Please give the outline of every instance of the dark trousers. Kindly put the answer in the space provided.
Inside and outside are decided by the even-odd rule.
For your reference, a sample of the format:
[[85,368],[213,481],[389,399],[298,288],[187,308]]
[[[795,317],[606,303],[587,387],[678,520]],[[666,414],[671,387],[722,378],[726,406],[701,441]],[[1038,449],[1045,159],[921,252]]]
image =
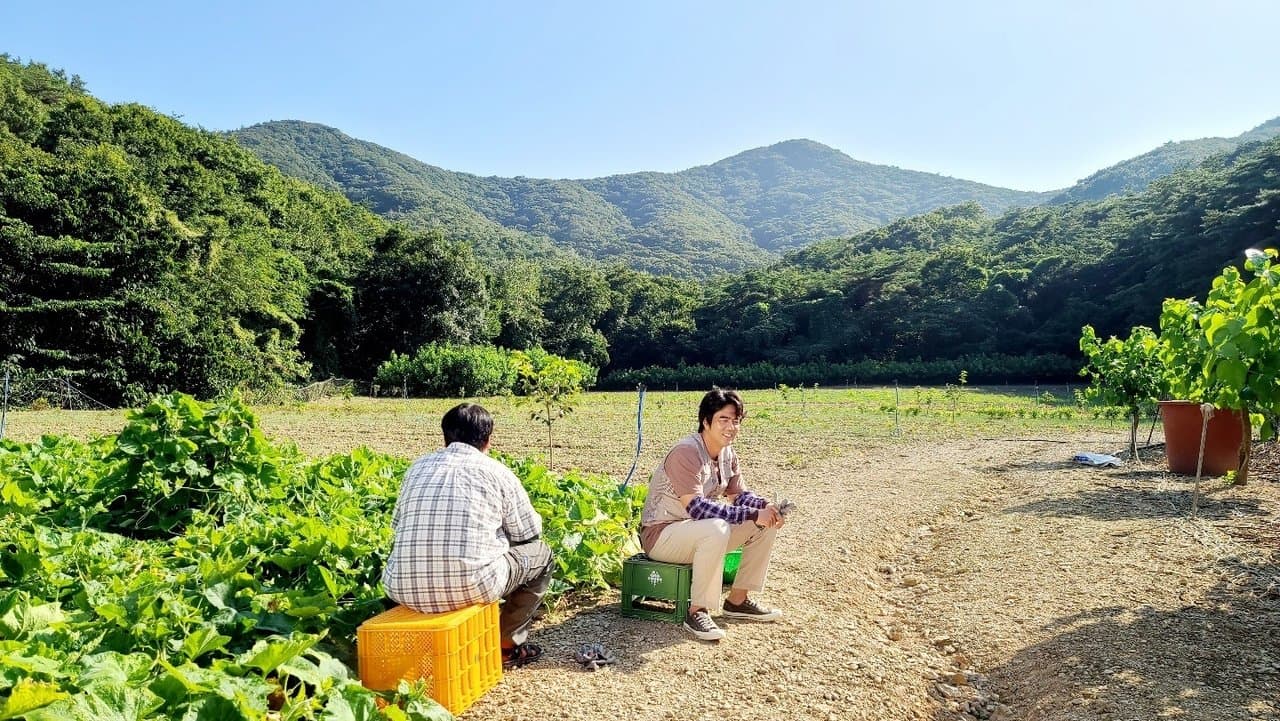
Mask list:
[[510,568],[509,581],[503,593],[504,602],[500,612],[500,633],[504,645],[518,645],[527,641],[534,614],[551,580],[553,563],[550,548],[539,538],[517,545],[513,545],[505,556]]

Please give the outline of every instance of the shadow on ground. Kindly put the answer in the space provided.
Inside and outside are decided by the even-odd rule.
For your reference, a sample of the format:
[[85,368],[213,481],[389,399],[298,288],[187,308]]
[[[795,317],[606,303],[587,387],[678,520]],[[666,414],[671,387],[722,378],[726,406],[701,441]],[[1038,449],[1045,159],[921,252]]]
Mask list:
[[[1280,721],[1280,534],[1273,502],[1237,495],[1219,479],[1207,479],[1200,487],[1198,515],[1252,550],[1242,557],[1224,553],[1197,570],[1217,580],[1203,595],[1188,597],[1179,609],[1146,605],[1095,608],[1080,614],[1058,617],[1042,628],[1049,638],[1018,650],[1006,663],[982,670],[987,684],[1012,711],[1002,718],[1023,721],[1082,721],[1086,719],[1204,719],[1216,721]],[[1086,518],[1105,521],[1188,519],[1195,478],[1132,467],[1100,470],[1091,487],[1057,493],[1006,509],[1004,513],[1059,518]],[[957,719],[957,712],[940,708],[936,721]],[[1031,463],[1023,468],[1054,469],[1061,464]]]
[[[1014,711],[1008,718],[1030,721],[1093,719],[1213,719],[1217,721],[1255,721],[1280,719],[1280,567],[1274,554],[1269,562],[1247,565],[1227,560],[1222,581],[1194,603],[1175,610],[1161,610],[1151,607],[1094,609],[1088,613],[1058,618],[1048,628],[1061,630],[1052,638],[1022,650],[1006,663],[987,672],[987,679]],[[938,711],[937,720],[956,718],[954,712]]]
[[[1110,485],[1077,492],[1072,494],[1044,498],[1007,509],[1005,513],[1025,514],[1060,518],[1083,517],[1113,521],[1132,519],[1182,518],[1188,516],[1192,501],[1192,490],[1189,483],[1185,489],[1159,489]],[[1254,499],[1216,499],[1202,488],[1198,505],[1198,516],[1211,520],[1220,520],[1240,516],[1266,516],[1269,512]]]
[[990,473],[1004,473],[1028,471],[1043,471],[1062,470],[1080,468],[1081,465],[1070,460],[1034,460],[1013,462],[989,466],[981,470]]
[[695,640],[678,624],[652,620],[621,617],[617,599],[605,596],[595,606],[582,608],[565,617],[556,619],[543,618],[535,627],[531,639],[544,647],[544,660],[527,668],[559,665],[575,669],[583,668],[574,658],[574,653],[584,644],[599,643],[616,655],[618,660],[612,669],[618,673],[633,673],[641,671],[650,652],[670,645],[705,643]]

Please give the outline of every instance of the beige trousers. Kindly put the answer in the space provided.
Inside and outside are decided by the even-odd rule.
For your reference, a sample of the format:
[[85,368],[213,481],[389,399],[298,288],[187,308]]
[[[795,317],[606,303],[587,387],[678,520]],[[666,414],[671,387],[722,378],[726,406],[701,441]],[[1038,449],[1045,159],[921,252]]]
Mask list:
[[715,614],[720,608],[724,558],[727,552],[741,546],[743,550],[741,561],[735,577],[733,588],[749,591],[760,591],[764,588],[772,549],[777,533],[775,528],[757,528],[753,522],[732,525],[721,519],[690,519],[672,523],[663,529],[649,556],[659,562],[692,563],[691,605],[704,608]]

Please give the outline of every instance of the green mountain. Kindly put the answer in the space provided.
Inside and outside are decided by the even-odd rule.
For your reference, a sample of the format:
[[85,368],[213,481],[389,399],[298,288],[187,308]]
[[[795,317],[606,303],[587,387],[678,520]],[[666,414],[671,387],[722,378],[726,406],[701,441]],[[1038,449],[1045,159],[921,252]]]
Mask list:
[[221,134],[195,129],[136,103],[107,104],[89,95],[77,77],[0,54],[0,368],[73,379],[94,398],[111,403],[142,400],[151,392],[179,389],[208,397],[235,387],[265,389],[342,372],[367,376],[393,351],[410,352],[428,341],[471,342],[495,336],[518,308],[495,309],[487,290],[487,274],[464,243],[451,243],[436,233],[407,233],[336,192],[287,176]]
[[1157,179],[1168,175],[1179,169],[1194,167],[1211,156],[1230,151],[1246,143],[1270,139],[1280,134],[1280,116],[1232,138],[1214,137],[1167,143],[1157,148],[1094,173],[1053,197],[1049,202],[1057,204],[1101,199],[1110,195],[1140,192]]
[[1280,229],[1280,137],[1245,144],[1154,181],[1141,193],[1110,196],[1103,200],[1015,209],[994,217],[972,202],[902,219],[849,238],[825,240],[787,254],[781,262],[714,283],[694,313],[696,330],[685,355],[664,360],[664,364],[741,365],[765,361],[782,368],[805,363],[839,363],[870,358],[901,361],[953,359],[965,356],[1077,356],[1081,326],[1091,323],[1102,337],[1127,334],[1133,325],[1156,326],[1165,297],[1203,297],[1223,266],[1242,264],[1246,248],[1277,247]]
[[356,140],[324,125],[288,121],[263,124],[232,133],[235,140],[260,158],[289,175],[342,194],[389,220],[417,229],[442,229],[450,239],[466,242],[483,255],[543,258],[566,254],[567,249],[558,247],[546,236],[514,230],[468,206],[464,200],[487,192],[486,180],[474,176],[442,170],[374,144]]
[[[1041,202],[1045,195],[1004,189],[932,174],[861,162],[819,143],[799,139],[745,152],[713,164],[674,173],[644,172],[581,180],[482,177],[444,170],[324,126],[296,121],[274,121],[235,131],[231,134],[246,147],[285,172],[332,188],[340,188],[349,198],[385,216],[419,228],[444,227],[451,237],[473,240],[480,254],[519,252],[532,239],[554,242],[556,246],[593,259],[618,261],[643,271],[699,278],[758,265],[776,257],[776,253],[826,238],[847,235],[941,206],[973,201],[992,213]],[[492,240],[501,227],[512,233],[506,245]]]
[[1034,205],[1046,199],[1044,194],[1011,190],[933,174],[858,161],[832,148],[807,140],[792,140],[744,152],[708,166],[698,167],[675,174],[685,191],[747,229],[754,244],[770,250],[785,251],[828,238],[845,236],[885,224],[897,218],[924,213],[942,207],[973,201],[989,213],[999,213],[1011,208]]
[[79,80],[35,63],[23,64],[0,54],[0,362],[35,371],[53,371],[74,378],[101,399],[141,398],[150,389],[183,388],[207,395],[243,382],[264,385],[305,377],[308,368],[300,347],[309,328],[305,308],[310,298],[341,280],[349,267],[363,262],[385,222],[336,193],[327,193],[282,174],[220,135],[197,130],[136,104],[108,105],[87,94]]

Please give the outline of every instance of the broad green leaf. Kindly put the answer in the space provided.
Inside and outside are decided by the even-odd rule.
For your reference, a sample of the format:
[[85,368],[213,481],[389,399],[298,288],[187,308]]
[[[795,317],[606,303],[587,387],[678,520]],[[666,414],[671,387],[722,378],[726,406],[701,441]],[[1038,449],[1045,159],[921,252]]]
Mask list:
[[1244,363],[1234,358],[1228,358],[1220,361],[1216,366],[1216,371],[1218,376],[1224,379],[1226,383],[1233,388],[1238,389],[1244,386],[1247,373],[1247,369]]
[[29,679],[24,679],[15,686],[0,708],[0,721],[6,721],[19,718],[31,712],[49,705],[61,699],[69,698],[67,693],[63,692],[54,684],[33,681]]
[[586,538],[583,542],[595,555],[602,556],[607,554],[615,548],[615,544],[607,542]]
[[344,681],[352,678],[351,670],[344,664],[332,656],[324,652],[313,650],[309,651],[308,655],[317,660],[320,671],[324,676],[340,681]]
[[289,639],[271,639],[259,641],[252,649],[239,657],[236,661],[243,665],[257,668],[265,674],[269,674],[282,664],[296,657],[309,649],[320,639],[316,636],[299,635]]
[[46,707],[27,715],[27,721],[146,721],[156,711],[163,706],[163,699],[146,689],[131,688],[118,684],[103,684],[70,697],[69,702]]
[[128,610],[122,605],[115,603],[104,603],[95,607],[94,611],[104,620],[121,625],[127,625],[129,622],[129,617]]
[[12,608],[0,618],[0,633],[9,638],[18,638],[65,622],[65,616],[58,603],[35,604],[25,603],[19,603]]
[[15,668],[32,675],[44,675],[53,678],[63,678],[69,674],[69,670],[62,659],[38,655],[29,655],[16,652],[8,652],[0,656],[0,668]]
[[234,590],[229,583],[223,582],[206,587],[203,591],[203,597],[211,603],[215,608],[222,609],[231,608],[234,594]]
[[405,708],[406,717],[411,721],[454,721],[454,716],[440,704],[429,698],[415,698],[406,701]]
[[152,658],[144,654],[136,653],[127,655],[112,651],[91,654],[81,659],[78,683],[81,687],[88,688],[101,684],[115,684],[121,686],[135,686],[142,685],[149,675],[154,663]]
[[298,656],[281,664],[277,669],[278,674],[284,676],[290,676],[314,687],[321,687],[328,680],[317,664],[304,656]]
[[1221,314],[1214,314],[1208,318],[1208,321],[1204,329],[1204,332],[1211,345],[1218,345],[1221,341],[1222,334],[1227,331],[1227,319],[1225,315]]
[[225,698],[217,696],[210,696],[195,700],[187,708],[180,721],[250,721],[250,717],[244,715],[234,702]]
[[[15,481],[6,481],[0,488],[0,498],[7,510],[27,512],[34,512],[41,506],[37,497],[28,493]],[[4,568],[5,573],[16,580],[22,576],[9,574],[10,568],[7,564]],[[5,553],[5,559],[10,554]]]
[[223,647],[232,640],[230,636],[222,635],[211,625],[204,625],[189,634],[181,643],[181,650],[186,658],[192,662],[204,654]]
[[339,598],[342,595],[337,586],[336,581],[332,573],[324,565],[318,565],[317,569],[330,595],[335,599]]
[[181,667],[174,667],[162,658],[157,663],[166,671],[150,684],[149,688],[171,705],[177,705],[190,696],[200,695],[210,690],[208,685],[201,683],[200,677],[206,675],[206,671],[191,664],[185,664]]
[[331,690],[323,711],[320,717],[321,721],[378,721],[379,715],[374,694],[357,683],[349,683]]

